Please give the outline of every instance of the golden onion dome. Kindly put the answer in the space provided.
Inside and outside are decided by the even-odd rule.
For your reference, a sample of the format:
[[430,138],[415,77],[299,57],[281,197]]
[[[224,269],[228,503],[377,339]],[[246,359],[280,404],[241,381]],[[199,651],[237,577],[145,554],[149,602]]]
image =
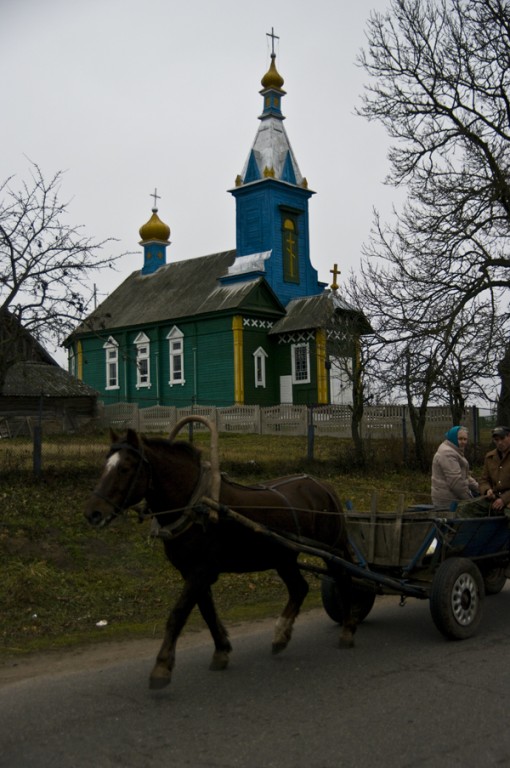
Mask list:
[[152,215],[148,222],[140,227],[139,232],[142,242],[154,240],[166,242],[169,240],[170,234],[170,227],[162,221],[157,214],[157,208],[152,208]]
[[262,77],[261,83],[264,89],[273,88],[281,90],[284,83],[284,80],[278,72],[276,68],[275,63],[276,54],[272,53],[271,56],[271,64],[269,69],[266,74]]

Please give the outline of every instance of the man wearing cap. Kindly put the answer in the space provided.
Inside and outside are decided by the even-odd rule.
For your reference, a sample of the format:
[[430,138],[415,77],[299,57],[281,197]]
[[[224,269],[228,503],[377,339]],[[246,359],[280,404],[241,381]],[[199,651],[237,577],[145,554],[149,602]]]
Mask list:
[[485,455],[482,477],[479,484],[480,498],[474,501],[462,506],[462,516],[470,516],[505,515],[510,518],[510,427],[504,426],[496,426],[492,432],[492,438],[496,447]]

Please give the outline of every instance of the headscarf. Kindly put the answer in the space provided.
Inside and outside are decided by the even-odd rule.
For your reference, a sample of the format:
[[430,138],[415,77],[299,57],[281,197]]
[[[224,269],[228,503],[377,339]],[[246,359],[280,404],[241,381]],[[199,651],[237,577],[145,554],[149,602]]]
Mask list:
[[467,429],[462,426],[454,426],[448,430],[445,434],[445,438],[456,446],[458,447],[458,435],[459,431],[465,431],[467,434]]

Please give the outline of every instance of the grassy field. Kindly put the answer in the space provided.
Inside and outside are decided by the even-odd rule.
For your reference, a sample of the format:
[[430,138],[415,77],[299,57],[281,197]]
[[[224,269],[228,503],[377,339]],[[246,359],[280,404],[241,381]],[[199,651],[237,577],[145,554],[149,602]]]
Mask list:
[[[109,442],[105,434],[83,440],[76,438],[44,444],[42,478],[35,481],[30,470],[22,471],[13,467],[30,466],[30,452],[21,462],[14,442],[0,444],[0,497],[1,501],[0,532],[1,579],[0,594],[0,657],[109,639],[161,635],[169,609],[180,589],[180,578],[164,558],[161,544],[148,539],[149,523],[138,524],[134,516],[122,520],[99,532],[89,527],[83,516],[84,503],[98,478]],[[398,449],[387,445],[382,464],[372,471],[349,471],[349,449],[332,438],[315,441],[314,462],[307,462],[306,438],[258,436],[220,435],[220,467],[241,482],[261,482],[264,478],[303,470],[332,481],[344,503],[349,498],[357,509],[368,509],[374,492],[378,494],[380,509],[394,510],[404,495],[404,504],[429,502],[429,476],[400,469]],[[285,590],[274,571],[261,574],[223,575],[213,590],[222,617],[227,623],[278,614],[285,600]],[[309,575],[311,590],[305,606],[320,605],[320,583]],[[188,625],[191,629],[203,626],[200,616],[194,612]],[[196,442],[208,453],[208,436],[196,435]]]

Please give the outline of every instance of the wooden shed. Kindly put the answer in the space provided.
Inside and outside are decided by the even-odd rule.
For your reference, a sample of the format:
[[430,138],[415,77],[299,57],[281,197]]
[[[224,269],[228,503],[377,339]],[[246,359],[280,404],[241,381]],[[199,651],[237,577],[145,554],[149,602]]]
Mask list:
[[23,434],[30,434],[34,423],[42,422],[46,431],[74,431],[82,424],[96,418],[98,402],[98,393],[86,384],[72,376],[58,365],[40,361],[26,360],[14,363],[7,371],[0,398],[0,437],[13,437]]

